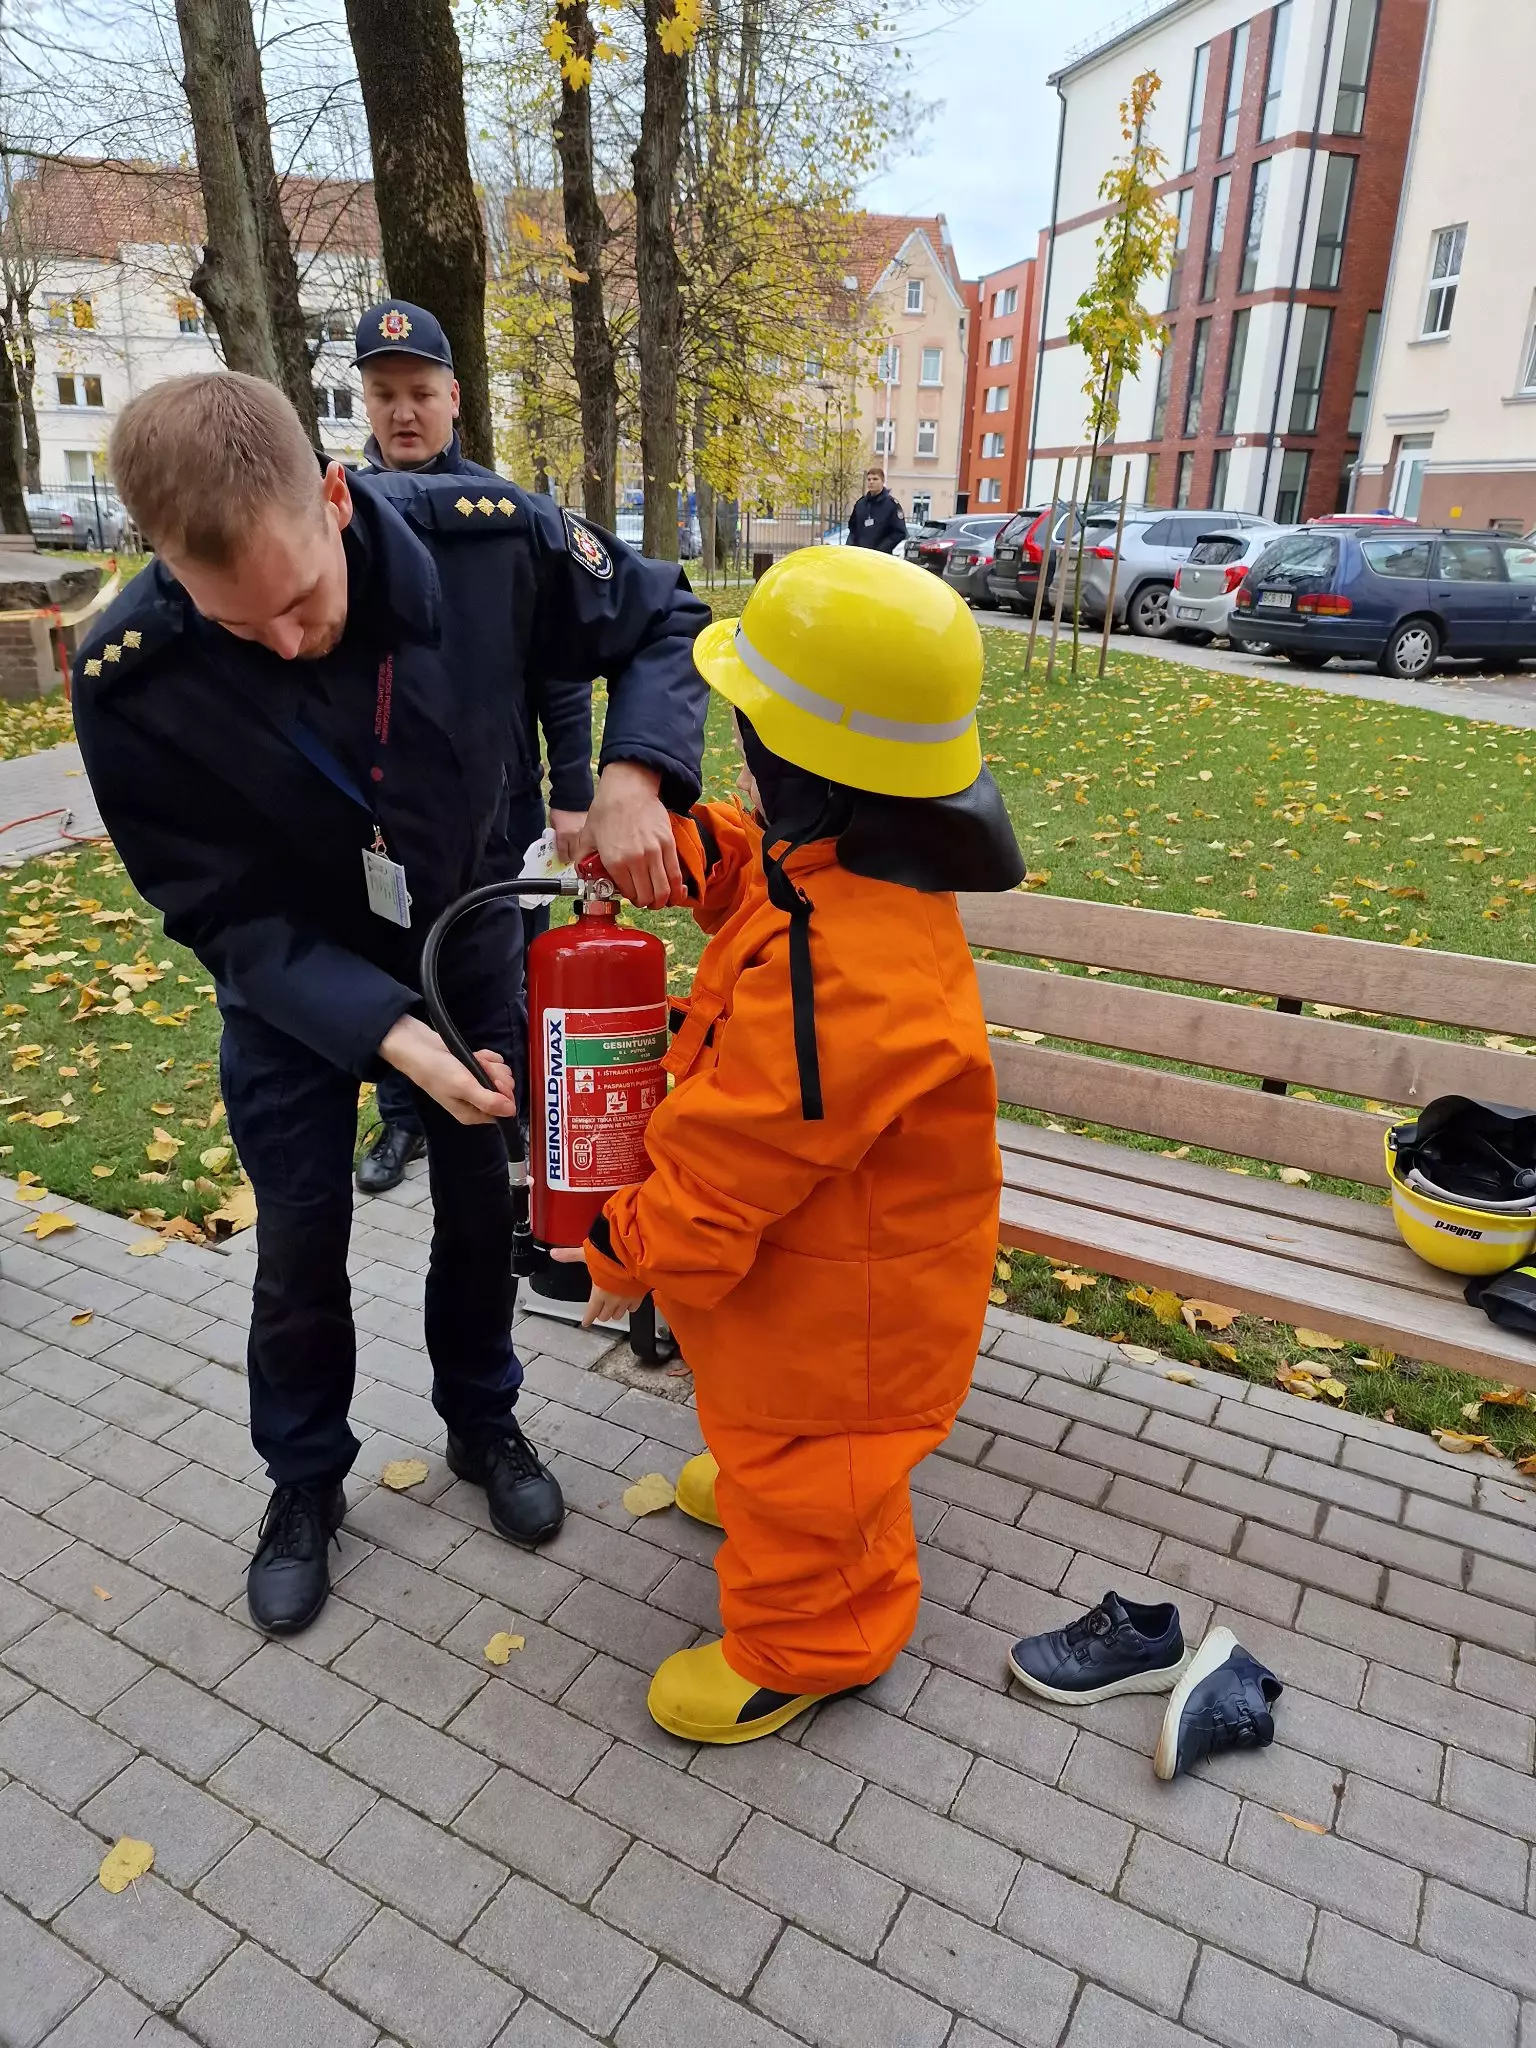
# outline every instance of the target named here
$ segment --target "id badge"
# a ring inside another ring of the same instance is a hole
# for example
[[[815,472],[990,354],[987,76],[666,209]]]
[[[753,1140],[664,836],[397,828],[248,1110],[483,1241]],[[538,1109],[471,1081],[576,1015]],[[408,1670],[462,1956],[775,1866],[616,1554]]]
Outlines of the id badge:
[[[361,851],[370,911],[399,928],[409,929],[411,924],[410,907],[411,899],[407,888],[405,869],[380,849],[366,848]]]

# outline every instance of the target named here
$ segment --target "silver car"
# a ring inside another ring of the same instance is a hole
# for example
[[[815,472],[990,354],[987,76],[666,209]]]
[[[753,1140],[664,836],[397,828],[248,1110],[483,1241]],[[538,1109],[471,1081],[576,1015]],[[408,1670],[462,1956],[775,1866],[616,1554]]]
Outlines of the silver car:
[[[1209,645],[1214,638],[1225,637],[1236,596],[1255,560],[1273,540],[1297,528],[1227,530],[1215,525],[1198,539],[1186,560],[1176,572],[1170,604],[1171,637],[1190,645]]]
[[[1175,576],[1198,542],[1217,525],[1224,532],[1257,532],[1271,538],[1278,529],[1273,522],[1248,514],[1177,509],[1142,512],[1126,518],[1121,544],[1119,573],[1115,576],[1114,624],[1146,637],[1166,638],[1174,628],[1170,608]],[[1101,625],[1107,608],[1115,557],[1116,518],[1105,515],[1090,521],[1083,532],[1081,592],[1074,592],[1079,555],[1076,548],[1063,549],[1063,559],[1047,597],[1052,610],[1059,603],[1069,615],[1075,593],[1082,618],[1090,624]]]
[[[25,504],[35,546],[80,550],[105,550],[123,547],[128,523],[123,508],[104,487],[94,494],[88,486],[77,490],[69,489],[25,493]]]

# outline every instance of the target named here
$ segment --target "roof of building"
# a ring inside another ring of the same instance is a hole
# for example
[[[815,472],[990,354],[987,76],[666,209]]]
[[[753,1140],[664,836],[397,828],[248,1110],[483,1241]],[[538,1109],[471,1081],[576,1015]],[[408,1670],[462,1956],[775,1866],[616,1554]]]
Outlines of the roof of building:
[[[945,216],[941,214],[927,217],[863,213],[854,217],[849,250],[850,269],[866,297],[914,233],[923,234],[958,295],[962,283]]]
[[[39,162],[13,187],[13,205],[25,243],[34,253],[115,260],[125,245],[200,245],[205,237],[203,207],[196,173],[189,168],[135,160],[63,158]],[[283,212],[299,249],[309,252],[378,255],[380,241],[371,183],[291,176],[281,182]]]
[[[1053,86],[1123,45],[1133,42],[1150,28],[1196,4],[1200,0],[1133,0],[1125,13],[1110,22],[1106,28],[1070,53],[1067,63],[1049,75],[1047,82]]]

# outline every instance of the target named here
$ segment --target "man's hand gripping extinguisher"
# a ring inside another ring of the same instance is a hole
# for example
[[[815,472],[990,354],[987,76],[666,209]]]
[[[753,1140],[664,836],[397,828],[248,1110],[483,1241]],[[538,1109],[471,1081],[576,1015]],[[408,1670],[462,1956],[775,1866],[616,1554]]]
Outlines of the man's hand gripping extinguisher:
[[[585,1302],[590,1286],[584,1266],[557,1264],[548,1257],[552,1247],[580,1247],[609,1193],[647,1175],[644,1128],[667,1087],[662,1062],[668,1036],[665,949],[655,935],[618,923],[618,892],[594,854],[569,873],[552,877],[525,876],[486,884],[453,901],[430,928],[422,954],[422,989],[431,1021],[448,1046],[483,1085],[491,1085],[441,999],[439,963],[443,942],[459,919],[484,903],[508,896],[575,896],[574,920],[541,933],[529,949],[527,967],[529,1160],[517,1118],[503,1124],[514,1186],[514,1270],[544,1302]],[[669,1335],[659,1334],[653,1298],[648,1295],[629,1315],[630,1345],[645,1364],[659,1364],[677,1354]]]

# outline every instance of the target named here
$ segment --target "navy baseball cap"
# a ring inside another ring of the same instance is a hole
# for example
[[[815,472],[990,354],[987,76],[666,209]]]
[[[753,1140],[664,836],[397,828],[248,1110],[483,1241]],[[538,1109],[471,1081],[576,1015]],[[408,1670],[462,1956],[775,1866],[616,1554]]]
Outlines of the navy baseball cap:
[[[401,299],[388,299],[370,307],[360,318],[355,335],[355,365],[385,354],[409,355],[438,363],[453,371],[453,360],[449,341],[439,321],[426,309]]]

